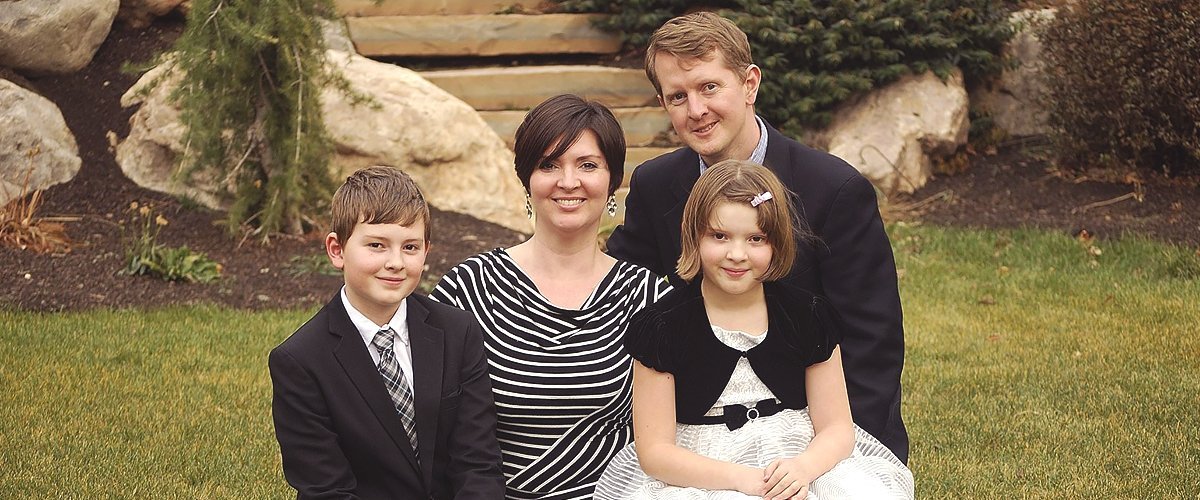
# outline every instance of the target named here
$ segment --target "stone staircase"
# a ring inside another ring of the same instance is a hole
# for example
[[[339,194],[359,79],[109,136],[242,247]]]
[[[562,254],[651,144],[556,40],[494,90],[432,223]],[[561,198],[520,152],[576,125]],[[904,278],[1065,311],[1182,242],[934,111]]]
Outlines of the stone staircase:
[[[506,57],[518,58],[616,54],[620,49],[619,38],[593,27],[594,14],[530,14],[542,1],[526,0],[382,0],[334,0],[340,13],[344,16],[348,33],[358,53],[373,58],[435,61],[451,57],[460,62],[478,58],[479,65],[465,68],[425,70],[420,75],[475,108],[489,125],[511,148],[515,132],[528,110],[552,95],[571,93],[601,102],[611,108],[625,132],[628,146],[624,180],[617,194],[620,210],[616,219],[623,219],[624,198],[631,173],[638,164],[675,148],[651,146],[670,136],[668,115],[656,104],[655,91],[641,70],[590,65],[541,65],[497,66],[495,60]]]

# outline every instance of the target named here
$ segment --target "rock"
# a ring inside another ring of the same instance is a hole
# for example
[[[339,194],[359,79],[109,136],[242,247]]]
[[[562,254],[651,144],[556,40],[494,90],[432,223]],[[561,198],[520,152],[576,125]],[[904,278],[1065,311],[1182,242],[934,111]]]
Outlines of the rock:
[[[389,164],[405,170],[417,181],[429,202],[438,208],[458,212],[527,233],[532,229],[524,211],[524,191],[513,170],[513,154],[472,108],[407,69],[343,52],[329,51],[330,63],[339,66],[354,89],[373,98],[377,107],[351,105],[350,99],[331,89],[323,92],[323,108],[326,125],[336,144],[335,175],[343,178],[353,170],[375,164]],[[169,78],[142,97],[138,91],[165,70],[161,66],[147,73],[122,98],[122,106],[143,105],[132,117],[130,134],[117,148],[117,160],[125,174],[136,183],[152,189],[190,197],[210,207],[224,207],[213,180],[196,176],[183,185],[171,179],[171,173],[178,168],[184,130],[178,119],[178,109],[165,103],[173,83]]]
[[[60,111],[51,101],[20,87],[9,81],[0,79],[0,118],[0,205],[6,204],[13,199],[23,194],[68,181],[78,173],[81,163],[75,138],[68,128]]]
[[[185,0],[120,0],[120,7],[116,19],[134,28],[143,28],[149,26],[154,19],[164,16],[181,7]]]
[[[1010,20],[1017,32],[1002,50],[1002,55],[1017,62],[1016,68],[1005,70],[997,81],[987,82],[971,90],[971,102],[973,107],[991,116],[995,124],[1013,136],[1022,136],[1044,134],[1050,132],[1044,108],[1039,102],[1044,92],[1044,87],[1041,82],[1041,69],[1045,63],[1041,55],[1042,45],[1036,35],[1036,26],[1050,21],[1055,17],[1056,9],[1021,10],[1012,14]]]
[[[945,83],[931,72],[909,76],[872,92],[860,99],[842,106],[835,114],[830,126],[806,139],[810,144],[824,149],[853,165],[885,193],[911,193],[925,184],[930,176],[933,156],[952,154],[966,142],[969,127],[968,100],[961,72],[956,70]]]
[[[0,0],[0,62],[0,66],[8,66],[29,74],[72,73],[87,65],[109,32],[119,6],[119,0]]]

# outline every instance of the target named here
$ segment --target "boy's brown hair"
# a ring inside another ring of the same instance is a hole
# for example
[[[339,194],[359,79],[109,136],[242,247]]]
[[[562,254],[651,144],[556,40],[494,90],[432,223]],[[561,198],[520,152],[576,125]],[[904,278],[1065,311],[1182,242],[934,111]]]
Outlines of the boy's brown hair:
[[[379,165],[360,169],[351,174],[335,193],[332,202],[331,231],[336,234],[339,244],[345,245],[358,222],[369,224],[399,224],[408,227],[419,221],[424,224],[424,235],[426,242],[430,242],[430,210],[420,190],[409,175],[394,167]]]
[[[713,212],[723,202],[749,205],[757,211],[758,227],[764,232],[772,250],[771,261],[759,281],[775,281],[788,275],[795,261],[798,239],[807,240],[813,237],[796,217],[796,210],[792,201],[792,195],[768,168],[748,161],[738,160],[724,160],[706,169],[693,188],[685,204],[681,226],[681,254],[677,263],[677,274],[688,283],[701,271],[699,243],[709,229]],[[768,191],[772,198],[753,206],[750,200]]]
[[[741,79],[745,79],[748,68],[753,63],[750,46],[746,34],[731,21],[711,12],[697,12],[670,19],[652,34],[645,56],[645,71],[660,97],[663,92],[654,67],[658,53],[664,52],[682,60],[698,60],[709,61],[717,55],[721,56],[726,66]]]

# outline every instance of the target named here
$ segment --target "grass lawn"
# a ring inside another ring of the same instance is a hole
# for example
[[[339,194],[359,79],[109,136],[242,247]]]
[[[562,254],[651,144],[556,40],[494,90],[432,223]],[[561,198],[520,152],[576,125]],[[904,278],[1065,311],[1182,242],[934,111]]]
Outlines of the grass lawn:
[[[1039,231],[980,231],[897,225],[891,228],[899,268],[907,337],[904,413],[913,443],[911,462],[920,498],[1077,498],[1132,494],[1141,497],[1200,498],[1200,410],[1200,258],[1193,251],[1139,240],[1087,243]],[[159,310],[42,314],[0,310],[0,498],[121,497],[182,498],[284,498],[294,495],[283,481],[270,418],[270,388],[266,354],[313,311],[252,313],[200,307]]]

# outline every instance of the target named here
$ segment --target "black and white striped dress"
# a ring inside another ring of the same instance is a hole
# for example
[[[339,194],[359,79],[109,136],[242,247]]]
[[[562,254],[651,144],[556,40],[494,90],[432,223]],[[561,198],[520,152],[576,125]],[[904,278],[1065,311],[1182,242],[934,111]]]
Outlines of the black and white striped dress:
[[[596,482],[611,458],[631,440],[631,359],[623,350],[622,337],[631,316],[669,291],[669,285],[644,268],[619,260],[578,310],[562,309],[549,302],[503,248],[474,256],[447,272],[430,296],[436,300],[474,313],[483,328],[498,416],[498,437],[503,457],[508,499],[590,499]]]

